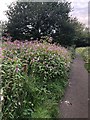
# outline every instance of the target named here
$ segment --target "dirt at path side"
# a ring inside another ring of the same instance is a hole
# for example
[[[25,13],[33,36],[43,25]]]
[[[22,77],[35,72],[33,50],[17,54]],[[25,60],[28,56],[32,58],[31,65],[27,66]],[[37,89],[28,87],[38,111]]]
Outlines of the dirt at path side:
[[[65,95],[65,96],[61,104],[60,105],[60,113],[59,118],[88,118],[88,73],[86,69],[84,67],[84,62],[82,58],[81,59],[81,55],[80,57],[78,54],[73,62],[71,69],[70,78],[69,83],[70,81],[70,84],[67,89]]]

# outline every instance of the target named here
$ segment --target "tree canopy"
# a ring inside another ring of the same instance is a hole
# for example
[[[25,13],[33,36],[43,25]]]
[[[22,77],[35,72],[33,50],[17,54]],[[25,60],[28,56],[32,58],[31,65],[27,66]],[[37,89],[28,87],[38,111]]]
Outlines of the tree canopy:
[[[43,36],[48,36],[53,38],[53,42],[59,43],[62,45],[70,45],[75,44],[78,37],[76,36],[79,36],[80,30],[82,25],[78,24],[78,21],[70,18],[69,14],[71,11],[71,3],[67,2],[63,1],[65,2],[19,2],[13,3],[7,8],[9,8],[7,12],[6,13],[8,18],[7,31],[13,37],[13,41],[14,39],[25,40],[25,39],[32,40],[37,40],[35,39],[41,40],[39,39]],[[79,33],[78,31],[79,29]]]

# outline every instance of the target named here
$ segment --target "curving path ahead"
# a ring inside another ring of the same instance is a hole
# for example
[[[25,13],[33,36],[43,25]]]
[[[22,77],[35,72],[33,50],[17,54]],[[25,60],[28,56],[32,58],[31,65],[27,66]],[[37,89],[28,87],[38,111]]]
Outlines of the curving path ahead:
[[[80,55],[76,55],[76,58],[75,58],[71,67],[71,71],[70,75],[69,86],[67,88],[64,99],[63,100],[60,105],[60,113],[59,118],[88,118],[88,73],[86,69],[84,67],[84,62]]]

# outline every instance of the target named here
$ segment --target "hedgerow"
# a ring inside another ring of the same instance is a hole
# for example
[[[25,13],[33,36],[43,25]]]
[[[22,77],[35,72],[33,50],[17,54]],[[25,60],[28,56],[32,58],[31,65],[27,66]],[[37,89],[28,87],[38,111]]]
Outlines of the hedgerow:
[[[34,42],[30,42],[26,41],[27,42],[13,41],[15,42],[6,41],[8,42],[3,42],[2,51],[3,51],[2,58],[2,82],[3,98],[2,103],[3,101],[2,110],[3,115],[2,118],[4,120],[14,120],[18,119],[19,120],[23,119],[38,118],[54,118],[58,116],[58,104],[64,93],[64,89],[65,89],[67,83],[68,73],[70,66],[71,59],[71,55],[67,49],[58,45],[47,43]]]

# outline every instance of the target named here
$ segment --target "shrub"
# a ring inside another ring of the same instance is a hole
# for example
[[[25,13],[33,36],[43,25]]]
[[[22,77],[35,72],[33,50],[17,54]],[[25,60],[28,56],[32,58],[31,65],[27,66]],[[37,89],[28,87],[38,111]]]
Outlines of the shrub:
[[[37,118],[44,118],[55,117],[57,116],[58,108],[57,106],[59,101],[63,95],[64,94],[64,90],[67,83],[68,72],[71,60],[71,57],[69,52],[63,47],[53,44],[48,43],[28,42],[29,41],[24,42],[16,41],[12,42],[8,41],[3,43],[3,53],[4,57],[2,63],[2,81],[3,97],[4,97],[2,109],[3,115],[2,119],[5,120],[14,120],[18,119],[18,120],[22,119]]]

